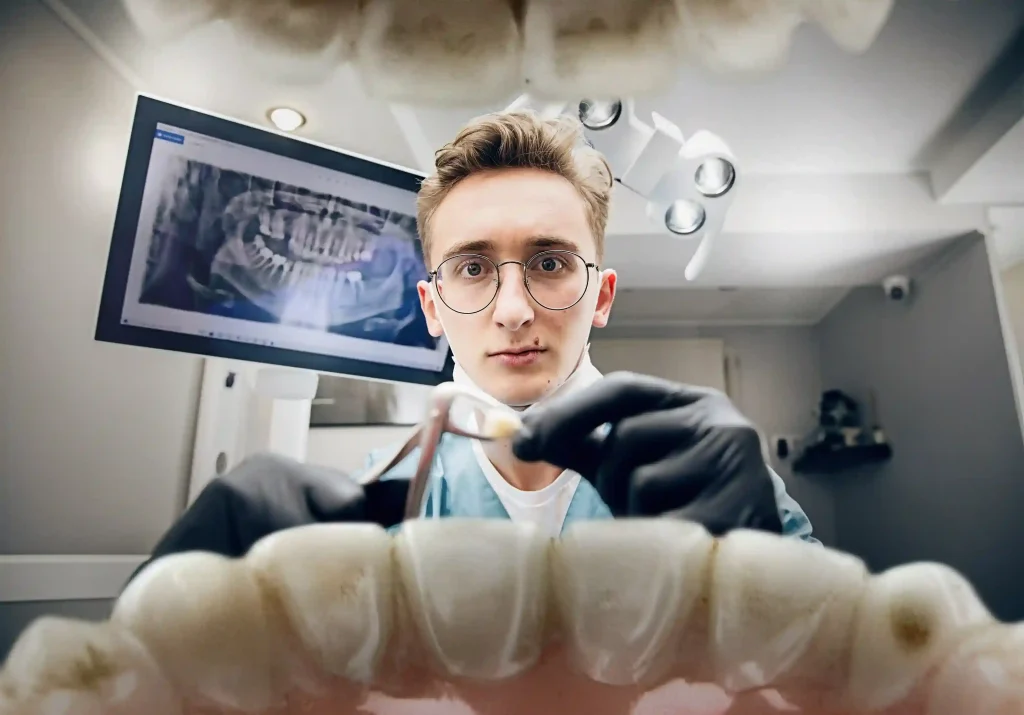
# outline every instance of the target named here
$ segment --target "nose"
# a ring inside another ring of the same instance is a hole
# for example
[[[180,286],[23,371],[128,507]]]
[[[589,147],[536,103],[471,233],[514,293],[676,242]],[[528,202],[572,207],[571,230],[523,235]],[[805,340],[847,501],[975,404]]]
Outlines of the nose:
[[[516,331],[531,323],[534,318],[534,309],[529,295],[526,290],[521,266],[517,267],[516,264],[504,264],[506,273],[502,276],[494,307],[493,320],[502,327],[511,331]]]

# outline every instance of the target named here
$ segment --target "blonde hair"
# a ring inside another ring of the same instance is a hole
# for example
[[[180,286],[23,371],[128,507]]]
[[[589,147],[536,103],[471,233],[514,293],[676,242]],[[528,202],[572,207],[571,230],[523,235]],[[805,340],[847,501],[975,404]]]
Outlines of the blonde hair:
[[[585,142],[582,125],[577,118],[563,115],[553,119],[545,119],[533,112],[521,110],[488,114],[472,120],[453,140],[435,153],[435,172],[424,180],[418,193],[417,208],[417,228],[423,244],[424,257],[429,261],[430,225],[432,216],[449,192],[462,180],[474,174],[490,170],[508,168],[534,168],[551,172],[568,180],[584,201],[590,228],[596,245],[598,262],[602,259],[613,179],[611,169],[604,157]]]

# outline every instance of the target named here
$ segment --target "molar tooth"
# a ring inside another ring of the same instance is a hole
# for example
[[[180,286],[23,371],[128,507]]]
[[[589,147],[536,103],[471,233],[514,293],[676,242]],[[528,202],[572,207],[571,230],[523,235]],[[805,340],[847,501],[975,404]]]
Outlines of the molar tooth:
[[[681,57],[677,38],[679,17],[673,0],[593,0],[565,3],[531,0],[526,3],[522,24],[524,72],[529,79],[530,93],[539,97],[557,99],[588,96],[599,99],[647,94],[670,87],[675,80]]]
[[[680,39],[688,54],[714,71],[735,72],[766,72],[779,69],[788,59],[793,35],[804,19],[798,3],[782,0],[762,2],[738,12],[735,3],[700,0],[676,0],[680,18]]]
[[[97,623],[47,616],[36,620],[22,633],[9,654],[0,684],[0,704],[8,707],[0,712],[49,713],[101,713],[105,715],[178,715],[182,712],[180,700],[142,645],[128,632],[110,623]]]
[[[395,542],[396,563],[412,620],[427,651],[449,674],[470,678],[497,679],[518,675],[538,661],[545,642],[549,540],[534,525],[509,521],[461,520],[414,520],[403,524]]]
[[[926,715],[1013,715],[1024,712],[1024,624],[1012,625],[998,624],[980,630],[957,646],[939,669],[930,686]]]
[[[888,707],[905,697],[937,659],[945,655],[967,628],[995,622],[967,581],[953,569],[938,563],[921,562],[895,567],[871,578],[859,605],[855,628],[847,696],[853,705],[867,709]]]
[[[361,32],[357,41],[355,66],[368,94],[377,99],[401,103],[445,105],[454,102],[476,106],[505,99],[519,89],[521,48],[515,11],[507,0],[431,0],[368,0],[363,7]]]
[[[271,221],[272,217],[270,208],[263,206],[258,210],[259,224],[261,233],[268,236],[272,235],[271,228]]]
[[[276,210],[273,214],[271,224],[271,236],[276,239],[283,240],[286,238],[286,227],[287,211],[281,210]]]
[[[255,544],[245,559],[266,593],[271,593],[278,600],[299,640],[318,665],[330,674],[361,682],[367,682],[375,671],[390,636],[393,622],[393,577],[391,563],[391,539],[383,528],[367,524],[319,524],[289,529],[269,535]]]
[[[721,539],[713,568],[710,636],[716,681],[733,692],[808,679],[838,688],[843,682],[856,608],[869,576],[863,561],[848,555],[790,538],[753,530],[734,530]]]
[[[676,664],[682,638],[696,604],[706,592],[707,564],[712,555],[714,539],[698,524],[665,519],[582,522],[572,525],[554,544],[552,578],[561,623],[567,632],[570,654],[575,666],[595,681],[611,685],[627,685],[656,680]]]
[[[165,556],[153,562],[131,582],[115,604],[112,621],[130,629],[161,665],[165,673],[185,697],[211,701],[218,706],[252,711],[278,704],[289,684],[278,654],[286,647],[279,635],[283,632],[272,620],[257,583],[243,561],[233,560],[212,553],[189,552]]]
[[[316,236],[310,257],[314,258],[322,256],[329,247],[333,236],[333,223],[330,218],[324,217],[318,222],[316,230]]]

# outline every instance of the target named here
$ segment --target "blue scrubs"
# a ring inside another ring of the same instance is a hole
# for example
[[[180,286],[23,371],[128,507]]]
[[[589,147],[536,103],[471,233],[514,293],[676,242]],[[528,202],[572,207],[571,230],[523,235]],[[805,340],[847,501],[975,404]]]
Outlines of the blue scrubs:
[[[428,518],[436,517],[511,518],[483,473],[476,459],[469,439],[447,433],[442,436],[431,470],[431,482],[421,515]],[[783,534],[815,543],[821,543],[812,536],[812,527],[807,516],[797,502],[787,493],[782,479],[769,467],[783,526]],[[574,521],[589,519],[611,519],[612,514],[592,484],[585,479],[581,479],[571,502],[562,527],[562,532]],[[417,449],[383,475],[382,479],[412,479],[421,450]],[[375,450],[368,455],[366,465],[367,470],[380,460],[390,458],[398,447]]]

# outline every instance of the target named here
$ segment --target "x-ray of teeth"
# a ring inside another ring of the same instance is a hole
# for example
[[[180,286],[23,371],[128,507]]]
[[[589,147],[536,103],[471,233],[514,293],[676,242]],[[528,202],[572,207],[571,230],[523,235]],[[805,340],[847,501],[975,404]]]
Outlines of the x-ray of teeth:
[[[316,329],[336,334],[434,350],[438,340],[429,335],[419,304],[415,283],[427,277],[414,216],[193,160],[175,157],[168,164],[154,221],[141,299],[142,303],[242,319]]]

